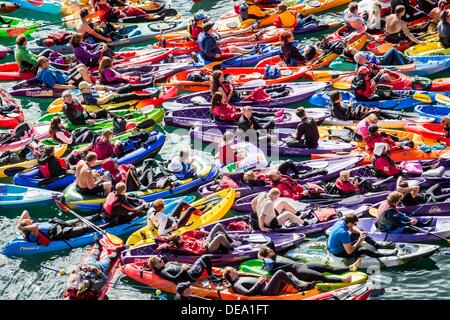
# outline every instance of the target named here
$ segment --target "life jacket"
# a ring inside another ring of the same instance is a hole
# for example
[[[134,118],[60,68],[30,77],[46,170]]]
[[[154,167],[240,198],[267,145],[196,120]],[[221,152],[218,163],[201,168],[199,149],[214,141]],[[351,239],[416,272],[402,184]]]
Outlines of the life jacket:
[[[221,104],[216,106],[211,109],[213,116],[219,120],[232,122],[236,121],[240,118],[241,114],[238,110],[237,107],[228,103],[224,103],[226,104]]]
[[[373,151],[374,148],[376,143],[384,143],[388,144],[392,151],[398,150],[399,148],[390,136],[383,137],[380,133],[381,132],[378,132],[373,135],[367,135],[364,139],[364,140],[366,144],[366,150],[371,151]]]
[[[304,188],[300,185],[296,183],[293,179],[287,176],[282,176],[281,180],[276,182],[272,182],[272,188],[277,188],[280,192],[282,197],[285,197],[290,198],[295,200],[299,200],[303,198],[303,194]]]
[[[372,87],[371,78],[367,79],[356,77],[354,77],[352,81],[352,85],[351,85],[353,90],[357,96],[360,96],[368,99],[373,96],[375,89],[374,85]]]
[[[169,247],[169,251],[170,250],[180,251],[192,254],[199,255],[205,254],[207,251],[205,247],[206,239],[205,232],[198,230],[191,231],[185,231],[181,236],[182,245],[180,246],[182,247],[174,248]],[[167,237],[162,237],[158,236],[154,239],[158,241],[158,242],[167,243],[168,241]]]
[[[318,222],[325,222],[333,219],[337,217],[337,213],[335,209],[331,208],[321,208],[313,212],[314,216],[318,219]]]
[[[50,244],[51,240],[49,236],[49,232],[51,225],[48,223],[38,223],[38,234],[36,238],[35,237],[31,232],[25,235],[25,237],[28,241],[32,242],[36,242],[40,245],[47,246]]]
[[[108,141],[104,139],[101,137],[97,137],[94,142],[93,144],[93,148],[92,149],[97,155],[98,160],[103,160],[110,157],[114,155],[114,150],[112,144]]]
[[[231,148],[231,145],[227,144],[221,144],[218,151],[219,155],[219,159],[222,165],[226,165],[232,163],[237,162],[238,160],[237,156],[236,151]]]
[[[59,31],[50,34],[42,41],[45,46],[50,47],[56,45],[63,44],[67,44],[69,41],[72,35],[70,32],[64,31]]]
[[[39,170],[44,177],[44,178],[48,178],[52,176],[52,173],[49,167],[50,159],[52,158],[46,158],[44,163],[39,162]],[[69,167],[67,163],[64,159],[60,158],[54,158],[59,164],[61,168],[66,169]]]
[[[227,231],[244,231],[250,228],[251,227],[247,222],[243,221],[238,221],[230,223],[227,227]]]
[[[105,160],[104,160],[102,164],[102,168],[110,173],[113,177],[115,181],[113,182],[117,183],[120,182],[124,182],[127,180],[130,168],[133,165],[129,164],[123,164],[119,165],[116,169],[113,158],[109,158]]]
[[[53,132],[54,131],[50,132],[50,134],[51,138],[57,143],[60,144],[64,144],[64,142],[59,139],[56,134],[58,132]],[[57,131],[62,132],[67,138],[71,138],[71,134],[67,130],[62,128],[58,128]]]
[[[263,87],[259,87],[255,89],[250,93],[250,94],[243,98],[243,101],[249,101],[268,102],[272,100],[272,97],[265,91]]]
[[[389,156],[385,155],[381,155],[383,156],[374,156],[372,159],[372,164],[374,169],[380,174],[384,176],[394,176],[400,174],[402,171]]]
[[[84,292],[80,295],[77,294],[78,290],[77,288],[71,288],[71,289],[66,290],[67,296],[70,300],[94,300],[97,296],[97,294],[95,290],[89,289]]]
[[[339,178],[338,178],[335,183],[335,187],[341,192],[345,194],[354,193],[352,192],[359,191],[359,190],[352,182],[348,181],[343,181]]]
[[[223,189],[229,188],[233,188],[235,189],[239,187],[239,185],[233,180],[229,177],[227,176],[223,176],[218,182],[222,190]]]
[[[282,13],[277,16],[274,22],[274,25],[278,28],[295,28],[298,24],[299,22],[296,15],[287,9],[286,11]]]
[[[307,182],[306,185],[307,189],[308,187],[309,194],[314,195],[320,195],[320,194],[325,192],[325,189],[321,186],[315,183]]]
[[[197,40],[201,32],[203,32],[203,28],[200,26],[198,26],[194,20],[191,20],[188,24],[187,29],[189,33],[193,39]]]
[[[103,208],[106,214],[110,217],[111,217],[113,208],[117,205],[118,205],[118,198],[116,192],[112,192],[107,195]]]

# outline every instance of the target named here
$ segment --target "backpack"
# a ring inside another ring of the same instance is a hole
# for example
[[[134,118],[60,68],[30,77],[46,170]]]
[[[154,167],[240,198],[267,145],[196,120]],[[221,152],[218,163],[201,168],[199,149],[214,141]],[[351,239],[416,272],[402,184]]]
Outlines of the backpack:
[[[187,75],[187,79],[188,81],[197,82],[205,82],[210,81],[210,76],[205,73],[201,71],[193,71]]]
[[[278,68],[274,66],[268,65],[266,65],[264,74],[263,79],[275,79],[280,77],[281,75],[281,70]]]
[[[117,117],[113,119],[113,132],[114,134],[118,134],[122,133],[126,131],[126,127],[127,123],[125,118],[123,117]]]

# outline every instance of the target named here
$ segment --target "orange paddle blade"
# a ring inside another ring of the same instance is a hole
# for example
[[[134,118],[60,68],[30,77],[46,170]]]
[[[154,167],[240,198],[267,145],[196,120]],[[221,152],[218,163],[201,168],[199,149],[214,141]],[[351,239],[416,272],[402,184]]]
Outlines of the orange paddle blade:
[[[15,28],[9,29],[5,32],[11,37],[16,37],[26,32],[26,31],[30,30],[29,28],[21,27],[17,27]]]

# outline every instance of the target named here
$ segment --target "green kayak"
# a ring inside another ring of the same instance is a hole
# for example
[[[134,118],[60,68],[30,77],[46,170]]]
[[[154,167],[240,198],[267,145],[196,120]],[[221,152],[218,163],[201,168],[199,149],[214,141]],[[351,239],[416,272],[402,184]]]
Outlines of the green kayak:
[[[36,28],[40,26],[40,23],[22,19],[6,16],[0,16],[0,37],[15,37],[19,34],[29,35],[34,32]]]
[[[329,67],[331,70],[342,71],[354,71],[356,66],[356,64],[342,57],[340,57],[336,59],[329,65]]]
[[[335,290],[344,287],[358,284],[367,282],[368,277],[366,273],[360,272],[347,272],[339,275],[342,276],[347,276],[351,275],[352,281],[348,283],[317,283],[317,287],[321,292],[325,292]],[[244,262],[239,267],[239,271],[270,277],[271,275],[265,268],[262,260],[255,259]],[[329,273],[325,273],[325,275],[334,275]]]

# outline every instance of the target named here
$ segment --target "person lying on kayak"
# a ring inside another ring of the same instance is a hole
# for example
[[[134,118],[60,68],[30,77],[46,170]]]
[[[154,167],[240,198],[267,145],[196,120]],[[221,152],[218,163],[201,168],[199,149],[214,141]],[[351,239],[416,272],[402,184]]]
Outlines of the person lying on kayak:
[[[223,274],[224,278],[231,286],[234,292],[248,296],[254,296],[258,295],[267,296],[276,296],[282,293],[285,286],[290,285],[300,292],[307,291],[314,289],[316,282],[304,283],[291,273],[280,270],[276,271],[269,280],[267,278],[252,274],[240,272],[231,267],[228,266],[224,268]]]
[[[366,232],[362,231],[357,228],[358,218],[355,214],[351,213],[346,215],[343,219],[337,221],[331,229],[327,242],[327,249],[329,253],[335,256],[343,258],[358,258],[365,255],[374,258],[386,257],[391,256],[396,256],[398,252],[396,249],[389,252],[379,252],[378,249],[383,249],[390,248],[393,244],[390,242],[376,242],[368,236]],[[367,243],[374,247],[374,249],[368,247],[362,246],[363,243]]]
[[[150,22],[154,21],[154,18],[150,16],[147,16],[147,12],[139,8],[131,6],[126,6],[122,9],[117,9],[113,7],[109,4],[107,0],[99,0],[95,3],[94,8],[96,12],[103,12],[100,19],[103,23],[112,22],[117,22],[121,19],[129,17],[134,19],[126,19],[127,22]]]
[[[71,146],[74,146],[82,144],[91,143],[97,136],[97,134],[88,128],[86,127],[79,128],[69,132],[64,125],[62,121],[61,117],[57,116],[51,119],[49,130],[49,133],[52,140],[59,144],[67,144]]]
[[[291,29],[291,32],[295,33],[295,29],[302,29],[305,25],[309,24],[313,24],[318,25],[318,20],[314,15],[310,15],[306,17],[298,17],[297,13],[288,9],[288,6],[284,3],[280,3],[277,7],[277,16],[274,21],[275,28],[287,28]]]
[[[423,14],[422,12],[417,10],[413,3],[407,0],[392,0],[391,3],[391,11],[392,13],[396,12],[397,7],[401,5],[405,8],[405,13],[402,20],[407,21],[414,21],[424,15]]]
[[[424,43],[413,36],[409,30],[406,22],[402,18],[406,15],[406,10],[404,5],[398,5],[395,9],[393,13],[386,18],[385,33],[386,37],[386,41],[395,44],[399,43],[403,40],[407,40],[408,39],[412,42],[418,44],[422,44]]]
[[[347,121],[350,120],[360,120],[364,121],[371,113],[376,115],[380,113],[380,109],[376,108],[368,108],[362,105],[354,106],[352,101],[347,105],[343,105],[341,92],[337,91],[332,91],[330,94],[330,100],[331,104],[328,108],[334,118]]]
[[[45,146],[44,153],[38,160],[39,170],[44,178],[51,178],[66,174],[69,167],[68,163],[62,158],[55,158],[55,150],[53,146]]]
[[[402,173],[402,169],[394,161],[391,157],[390,150],[389,146],[385,143],[376,143],[374,147],[372,162],[373,167],[378,174],[383,177],[396,176]]]
[[[171,158],[170,162],[168,163],[167,168],[169,172],[174,174],[179,180],[183,180],[188,178],[195,177],[197,168],[193,164],[195,159],[189,157],[189,151],[185,150],[180,150],[178,154]]]
[[[113,135],[113,131],[109,129],[102,132],[101,136],[96,137],[92,143],[92,150],[97,156],[97,160],[103,160],[112,157],[120,156],[122,152],[121,152],[120,148],[122,143],[119,141],[112,143],[111,140]]]
[[[437,7],[433,8],[430,12],[429,15],[432,19],[432,27],[434,24],[435,28],[441,19],[441,15],[445,10],[448,4],[446,0],[439,0],[438,3]]]
[[[258,259],[263,260],[264,264],[264,269],[272,273],[276,272],[278,270],[282,270],[288,273],[291,273],[301,281],[312,282],[339,283],[350,283],[352,279],[351,275],[345,277],[332,275],[326,275],[326,273],[333,273],[356,272],[361,263],[361,259],[359,259],[354,263],[347,267],[334,267],[329,265],[312,263],[304,264],[278,254],[271,248],[262,244],[258,252]]]
[[[450,47],[450,10],[446,10],[441,13],[441,16],[440,21],[437,26],[437,30],[439,35],[439,40],[445,49]]]
[[[224,73],[220,70],[215,70],[211,76],[211,83],[210,87],[211,95],[213,95],[217,92],[222,93],[222,103],[234,103],[238,102],[242,99],[235,90],[233,84],[225,78]]]
[[[84,65],[80,64],[69,73],[58,70],[50,66],[48,58],[42,56],[37,59],[37,63],[38,69],[36,77],[46,86],[53,89],[62,89],[60,90],[73,89],[78,84],[83,81],[90,83],[92,82],[89,75],[89,71],[87,69]]]
[[[197,42],[200,48],[201,53],[206,60],[218,61],[219,60],[225,60],[233,57],[237,54],[244,54],[252,52],[251,50],[244,49],[233,45],[229,45],[225,47],[220,48],[218,42],[214,36],[214,22],[209,22],[203,26],[203,32],[199,36]]]
[[[259,20],[268,17],[272,14],[273,14],[273,10],[265,10],[261,8],[258,4],[256,0],[244,0],[244,1],[239,7],[239,9],[238,13],[240,16],[242,20],[253,19]]]
[[[126,195],[127,190],[125,182],[118,182],[115,187],[115,191],[109,193],[107,197],[103,206],[103,215],[110,226],[115,226],[127,223],[131,221],[135,218],[139,216],[145,216],[147,211],[147,204],[144,200],[135,198],[131,198]]]
[[[80,19],[77,24],[76,31],[82,34],[85,39],[89,39],[91,43],[94,42],[104,42],[109,43],[113,41],[110,36],[103,33],[100,29],[95,27],[93,23],[89,23],[87,19],[89,12],[87,8],[83,8],[80,12]]]
[[[101,58],[99,68],[99,75],[100,83],[106,85],[121,85],[122,88],[127,87],[133,90],[141,90],[150,87],[154,86],[153,80],[149,81],[145,81],[139,76],[133,76],[122,74],[113,67],[113,58],[105,56]]]
[[[175,251],[178,253],[182,252],[196,255],[220,253],[228,253],[234,250],[234,246],[240,245],[240,243],[233,240],[227,233],[224,227],[219,223],[214,226],[212,230],[208,232],[197,230],[184,232],[180,235],[157,236],[154,241],[159,245],[156,250],[158,253],[164,250]]]
[[[101,57],[105,55],[114,56],[114,53],[109,49],[105,43],[100,43],[90,44],[83,41],[83,33],[75,33],[71,38],[70,43],[72,47],[73,53],[76,59],[81,63],[88,67],[98,67]]]
[[[63,103],[62,110],[64,114],[71,123],[77,125],[90,125],[95,123],[99,119],[107,119],[115,116],[108,111],[109,110],[103,109],[93,112],[88,112],[78,100],[74,99],[71,91],[67,90],[62,93]]]
[[[174,300],[191,300],[192,298],[192,290],[190,284],[190,282],[183,282],[178,284],[177,285],[176,290],[176,294],[174,298]]]
[[[379,126],[375,124],[369,126],[368,130],[368,134],[364,140],[366,144],[366,151],[373,151],[376,143],[384,143],[388,145],[391,151],[404,150],[409,150],[410,148],[414,148],[414,142],[405,138],[398,141],[397,142],[392,139],[391,136],[379,131]]]
[[[16,45],[14,49],[14,55],[15,61],[18,65],[21,72],[29,72],[31,71],[35,73],[37,72],[37,59],[42,56],[47,57],[54,51],[47,49],[45,50],[38,55],[36,55],[30,51],[27,47],[28,41],[25,35],[22,34],[17,37],[15,41]]]
[[[376,83],[374,78],[372,78],[371,70],[365,66],[358,67],[357,75],[352,78],[351,87],[354,93],[357,100],[366,101],[375,100],[379,99],[378,95],[375,92]]]
[[[286,222],[296,225],[308,225],[317,222],[313,220],[308,221],[302,220],[293,213],[297,211],[284,200],[279,199],[281,194],[279,188],[273,188],[267,192],[262,192],[252,200],[251,204],[252,208],[252,212],[250,215],[250,219],[251,225],[254,230],[259,230],[263,232],[270,232],[274,229],[281,229]]]
[[[365,65],[370,67],[370,65],[378,65],[382,66],[387,65],[404,65],[413,63],[413,60],[393,47],[386,53],[382,56],[378,56],[373,53],[369,51],[360,51],[350,45],[344,49],[343,56],[347,59],[351,59],[359,66]]]
[[[348,5],[348,9],[345,12],[344,20],[346,24],[347,27],[351,33],[354,32],[355,34],[347,40],[351,43],[354,38],[365,33],[367,29],[367,27],[363,18],[358,14],[359,8],[358,3],[356,2],[352,2]]]
[[[354,136],[354,140],[357,141],[364,141],[364,140],[368,135],[368,127],[371,125],[378,124],[378,118],[376,114],[372,113],[365,118],[360,121],[357,125]]]
[[[342,196],[349,197],[358,194],[363,194],[369,192],[374,192],[378,190],[368,181],[364,179],[360,179],[360,177],[356,177],[350,181],[350,176],[349,171],[344,170],[340,172],[339,178],[335,181],[334,186],[338,192]]]
[[[280,192],[282,197],[290,198],[296,200],[300,200],[304,197],[308,196],[309,192],[303,188],[303,186],[295,181],[290,176],[283,174],[278,170],[273,169],[268,172],[268,177],[271,183],[272,188],[277,188]]]
[[[81,160],[77,163],[76,168],[76,191],[83,195],[98,196],[106,196],[111,192],[112,184],[107,174],[103,174],[102,176],[97,172],[91,169],[101,164],[101,161],[98,160],[95,152],[89,152],[86,157],[86,160]]]
[[[280,33],[281,50],[280,57],[288,66],[295,67],[306,62],[312,60],[316,56],[317,52],[314,46],[305,46],[303,53],[300,53],[299,49],[295,46],[294,41],[295,41],[294,36],[292,32],[287,30],[285,30]]]
[[[186,226],[190,219],[193,214],[200,216],[203,214],[200,210],[182,201],[180,201],[174,209],[168,214],[164,212],[164,204],[161,199],[153,201],[152,207],[148,211],[147,215],[149,228],[153,230],[156,225],[157,231],[159,236],[168,234],[172,231]]]
[[[36,242],[40,245],[47,246],[53,241],[61,240],[65,240],[78,237],[90,232],[92,232],[92,229],[82,223],[77,219],[66,221],[55,218],[52,219],[47,222],[37,223],[33,222],[28,211],[24,210],[21,215],[16,228],[23,234],[24,239],[30,242]],[[86,218],[93,223],[101,217],[97,214]]]
[[[74,300],[85,300],[96,299],[97,296],[107,284],[108,278],[108,272],[112,263],[122,251],[126,250],[129,246],[122,246],[117,248],[107,256],[101,258],[101,244],[99,240],[96,240],[94,246],[94,250],[87,260],[80,266],[75,269],[70,273],[68,281],[68,288],[67,288],[69,299]]]
[[[142,94],[130,93],[121,93],[124,92],[128,92],[134,90],[134,85],[129,84],[125,86],[118,88],[113,88],[108,86],[102,85],[93,85],[87,82],[83,81],[77,86],[81,92],[82,99],[81,103],[91,105],[95,105],[99,106],[107,104],[111,104],[125,102],[133,100],[144,100],[152,98],[159,95],[159,92],[155,93]],[[110,90],[111,88],[115,91],[113,93],[105,94],[102,98],[97,90]]]
[[[296,128],[289,139],[285,141],[288,147],[299,148],[306,148],[310,149],[317,148],[320,137],[317,124],[314,118],[306,116],[306,111],[303,107],[299,107],[296,111],[296,115],[300,118],[300,121]]]
[[[217,276],[212,273],[212,263],[209,255],[204,255],[199,258],[191,265],[178,263],[179,262],[166,262],[160,257],[156,255],[151,255],[147,260],[143,267],[144,269],[148,269],[164,279],[176,283],[187,282],[194,283],[198,281],[206,270],[208,280],[213,281],[218,280]]]
[[[243,177],[243,181],[251,187],[264,186],[271,183],[271,181],[268,174],[270,171],[263,170],[259,171],[255,171],[249,170],[244,173]],[[279,172],[283,176],[288,176],[294,179],[301,179],[300,173],[294,163],[290,160],[285,161],[281,162],[277,169],[277,173]]]
[[[278,122],[282,122],[284,119],[284,109],[281,109],[273,114],[259,112],[254,112],[251,106],[246,106],[242,108],[242,114],[239,119],[237,125],[242,132],[247,133],[251,130],[255,130],[257,135],[261,134],[261,130],[269,131],[274,129],[275,125],[275,121]],[[273,115],[277,118],[273,119]],[[264,125],[260,123],[264,121]]]

